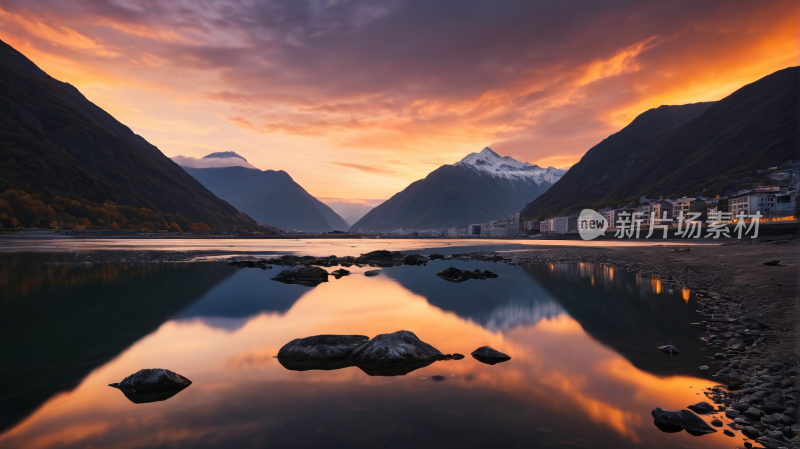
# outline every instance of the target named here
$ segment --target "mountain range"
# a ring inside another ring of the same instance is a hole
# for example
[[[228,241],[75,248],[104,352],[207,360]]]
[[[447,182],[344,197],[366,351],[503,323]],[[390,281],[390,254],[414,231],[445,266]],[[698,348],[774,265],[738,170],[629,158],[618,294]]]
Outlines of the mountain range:
[[[112,221],[123,228],[145,226],[163,230],[174,222],[184,228],[196,223],[232,230],[238,226],[254,230],[256,222],[213,194],[158,149],[83,96],[75,87],[52,78],[23,55],[4,42],[0,42],[0,191],[5,192],[0,200],[0,216],[4,222],[38,225],[59,221],[80,221],[86,225],[110,225]]]
[[[328,206],[311,195],[297,183],[285,171],[261,170],[244,166],[236,166],[237,162],[230,159],[246,161],[243,157],[233,152],[211,153],[200,159],[191,158],[198,164],[217,164],[217,167],[203,168],[182,165],[183,169],[212,192],[249,216],[261,223],[287,231],[298,230],[314,232],[346,231],[350,225]]]
[[[607,206],[616,207],[626,204],[640,196],[677,198],[686,195],[702,195],[712,197],[733,188],[736,180],[749,176],[758,170],[776,166],[790,159],[800,159],[798,103],[800,105],[800,67],[791,67],[776,72],[741,88],[719,101],[678,106],[661,106],[642,113],[627,126],[590,149],[553,187],[526,206],[521,214],[522,219],[535,220],[575,213],[585,208],[597,209]]]
[[[511,214],[519,212],[526,204],[545,192],[567,172],[553,167],[543,168],[529,163],[517,161],[510,157],[501,157],[489,148],[484,148],[480,153],[472,153],[453,165],[445,165],[435,170],[423,179],[415,182],[369,212],[350,228],[351,232],[367,231],[384,232],[394,229],[439,229],[506,218]]]

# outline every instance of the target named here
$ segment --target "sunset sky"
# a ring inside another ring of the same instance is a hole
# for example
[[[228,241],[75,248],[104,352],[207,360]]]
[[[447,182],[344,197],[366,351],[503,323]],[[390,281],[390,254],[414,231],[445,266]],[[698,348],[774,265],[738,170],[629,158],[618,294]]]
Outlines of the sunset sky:
[[[743,85],[783,68],[798,65],[798,5],[796,1],[458,1],[432,1],[80,0],[0,0],[0,39],[15,47],[55,78],[74,84],[90,99],[169,155],[201,157],[215,151],[236,151],[259,169],[285,170],[313,195],[332,201],[342,199],[358,202],[385,199],[442,164],[452,163],[487,146],[502,154],[543,166],[573,165],[588,149],[651,107],[721,99]]]

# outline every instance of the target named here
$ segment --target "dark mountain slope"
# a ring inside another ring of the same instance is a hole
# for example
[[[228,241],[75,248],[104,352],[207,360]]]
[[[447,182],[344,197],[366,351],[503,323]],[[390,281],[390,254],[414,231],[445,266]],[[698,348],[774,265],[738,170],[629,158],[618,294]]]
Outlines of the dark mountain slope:
[[[371,231],[382,232],[397,228],[412,229],[433,229],[460,226],[505,218],[523,207],[525,203],[548,189],[550,184],[544,181],[541,185],[520,183],[514,184],[507,179],[481,175],[467,167],[451,165],[445,165],[430,173],[427,177],[412,184],[372,210],[351,227],[351,231]]]
[[[211,193],[153,146],[86,99],[73,87],[52,79],[21,54],[5,43],[0,42],[0,190],[13,189],[38,194],[45,203],[56,197],[71,198],[82,204],[111,202],[136,208],[147,208],[163,216],[166,221],[201,222],[231,230],[236,226],[254,228],[254,221]]]
[[[259,222],[285,230],[300,230],[316,232],[326,232],[334,230],[346,231],[349,225],[329,207],[312,196],[293,180],[289,174],[283,171],[261,170],[242,167],[203,168],[181,167],[210,190]]]
[[[758,169],[767,168],[798,157],[798,134],[800,91],[800,68],[792,67],[777,72],[741,88],[719,102],[679,106],[665,106],[645,112],[625,128],[594,147],[551,189],[527,206],[522,213],[524,219],[540,219],[573,213],[587,207],[593,209],[624,204],[641,195],[675,197],[703,194],[710,196],[720,194],[736,180]]]

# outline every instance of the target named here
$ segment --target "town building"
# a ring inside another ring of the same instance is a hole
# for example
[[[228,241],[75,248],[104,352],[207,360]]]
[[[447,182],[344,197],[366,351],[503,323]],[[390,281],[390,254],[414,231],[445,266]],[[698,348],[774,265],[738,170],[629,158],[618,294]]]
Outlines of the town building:
[[[753,190],[742,191],[734,195],[729,198],[729,210],[734,218],[741,213],[745,215],[755,215],[758,211],[763,216],[774,216],[777,212],[777,195],[780,191],[780,188],[775,186],[760,186]]]
[[[696,221],[705,222],[707,218],[707,211],[706,202],[698,198],[683,197],[676,200],[672,203],[672,214],[673,224],[677,225],[677,221],[681,216],[681,212],[684,219],[685,220],[692,216],[688,214],[701,214],[694,220]]]

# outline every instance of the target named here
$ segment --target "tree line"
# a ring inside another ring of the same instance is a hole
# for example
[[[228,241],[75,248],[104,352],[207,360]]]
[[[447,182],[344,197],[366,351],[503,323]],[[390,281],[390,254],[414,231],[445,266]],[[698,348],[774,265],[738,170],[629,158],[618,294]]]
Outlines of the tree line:
[[[0,226],[8,228],[16,228],[20,227],[77,230],[110,230],[140,232],[166,231],[171,232],[206,232],[212,234],[217,234],[223,232],[215,225],[211,226],[202,222],[193,222],[178,214],[159,214],[149,209],[120,205],[109,202],[99,203],[80,198],[48,197],[42,194],[29,194],[21,190],[7,190],[0,195]],[[268,234],[279,233],[277,229],[270,227],[260,227],[258,231]],[[241,233],[248,232],[243,228],[237,227],[236,232]]]

